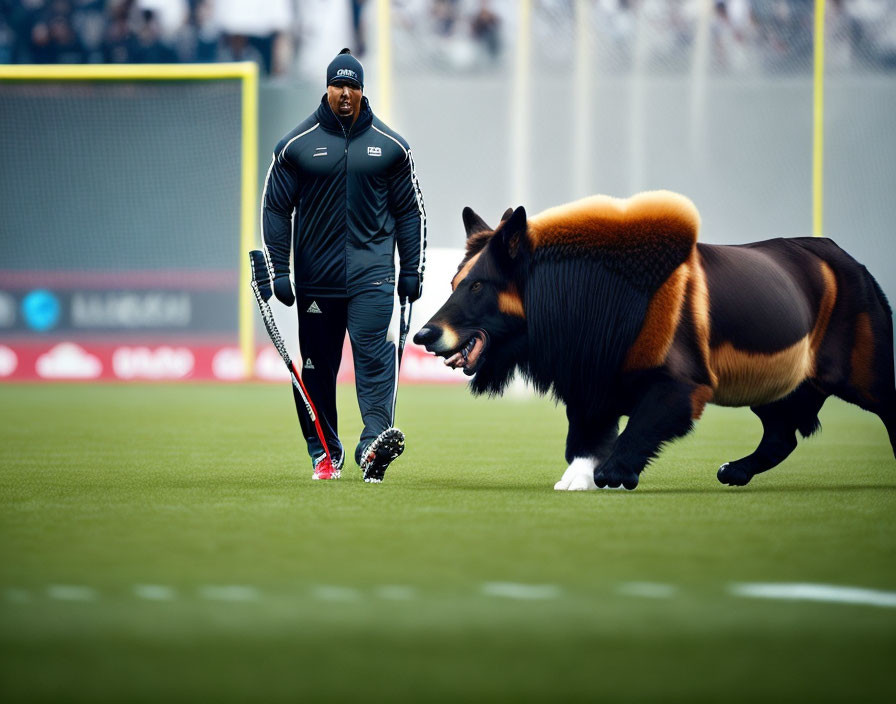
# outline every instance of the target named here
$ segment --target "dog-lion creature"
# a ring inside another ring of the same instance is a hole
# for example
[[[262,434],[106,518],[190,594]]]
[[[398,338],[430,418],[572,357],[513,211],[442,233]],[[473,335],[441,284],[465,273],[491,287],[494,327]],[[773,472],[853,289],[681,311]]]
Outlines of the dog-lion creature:
[[[413,339],[470,376],[473,393],[500,394],[517,370],[540,391],[553,394],[565,404],[569,425],[566,446],[567,469],[555,489],[636,488],[642,471],[666,442],[689,433],[707,403],[750,407],[763,423],[763,437],[753,454],[722,465],[717,474],[721,483],[738,487],[783,461],[797,446],[796,432],[806,437],[819,429],[818,411],[831,394],[880,416],[896,453],[896,398],[891,310],[881,289],[866,269],[827,238],[776,239],[740,245],[711,245],[697,242],[700,219],[694,204],[683,195],[658,190],[623,199],[596,195],[528,217],[523,207],[508,211],[494,230],[468,207],[462,211],[468,242],[448,300]],[[623,433],[617,431],[623,414],[629,417]]]

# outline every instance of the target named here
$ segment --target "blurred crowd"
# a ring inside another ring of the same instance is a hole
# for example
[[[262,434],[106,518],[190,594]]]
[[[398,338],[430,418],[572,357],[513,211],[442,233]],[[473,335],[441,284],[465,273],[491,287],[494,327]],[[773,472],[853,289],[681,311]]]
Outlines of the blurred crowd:
[[[0,0],[0,63],[157,63],[253,60],[268,74],[286,69],[280,55],[290,49],[281,45],[291,36],[293,17],[292,0],[265,0],[259,3],[240,0]]]
[[[692,68],[697,54],[704,52],[708,69],[718,72],[756,72],[775,73],[812,70],[815,0],[585,0],[532,0],[532,51],[535,65],[550,68],[568,65],[574,57],[576,32],[587,24],[595,70],[611,73],[639,68],[651,71],[685,71]],[[512,45],[518,19],[518,3],[513,0],[395,0],[396,42],[405,64],[427,62],[460,70],[501,64],[513,59]],[[826,0],[826,65],[829,70],[864,68],[896,69],[896,0]]]
[[[251,60],[258,63],[264,75],[317,75],[336,48],[348,43],[362,57],[370,43],[366,27],[374,22],[375,0],[0,0],[0,63],[153,63]],[[652,69],[679,70],[693,61],[694,48],[702,41],[713,70],[738,72],[802,70],[811,64],[814,0],[588,0],[585,6],[594,55],[605,70],[623,70],[639,65]],[[392,0],[394,54],[400,68],[424,67],[460,71],[506,66],[511,59],[520,8],[516,0]],[[828,68],[896,67],[896,0],[827,0]],[[566,62],[573,54],[576,22],[581,22],[576,0],[533,0],[532,29],[534,54],[540,66]]]

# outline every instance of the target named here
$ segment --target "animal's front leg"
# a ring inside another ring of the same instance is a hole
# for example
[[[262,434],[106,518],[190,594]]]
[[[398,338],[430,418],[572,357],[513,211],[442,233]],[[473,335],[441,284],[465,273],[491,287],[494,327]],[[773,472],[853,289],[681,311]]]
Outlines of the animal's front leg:
[[[619,437],[607,459],[594,469],[594,483],[599,488],[624,488],[632,491],[638,484],[640,473],[646,465],[659,451],[663,443],[688,433],[693,428],[691,394],[694,385],[665,377],[649,385],[635,404],[626,427]]]
[[[584,491],[598,489],[594,482],[594,472],[599,462],[597,458],[593,457],[576,457],[568,466],[560,480],[554,484],[554,489],[558,491]]]
[[[618,419],[596,422],[573,408],[567,407],[567,415],[569,422],[569,429],[567,438],[566,459],[569,465],[560,480],[555,484],[554,489],[560,491],[580,491],[597,489],[594,479],[595,470],[609,453],[617,437],[618,429]]]

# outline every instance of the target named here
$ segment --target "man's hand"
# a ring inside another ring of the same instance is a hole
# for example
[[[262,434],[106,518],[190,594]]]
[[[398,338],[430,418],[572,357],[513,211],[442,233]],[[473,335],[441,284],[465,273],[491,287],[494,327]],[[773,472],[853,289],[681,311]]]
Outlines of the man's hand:
[[[273,280],[273,288],[275,297],[282,303],[288,307],[293,305],[295,301],[295,297],[290,279],[289,273],[278,273]]]
[[[420,276],[415,272],[409,273],[400,273],[397,286],[397,290],[400,300],[406,299],[412,303],[419,299],[422,293],[422,281]]]

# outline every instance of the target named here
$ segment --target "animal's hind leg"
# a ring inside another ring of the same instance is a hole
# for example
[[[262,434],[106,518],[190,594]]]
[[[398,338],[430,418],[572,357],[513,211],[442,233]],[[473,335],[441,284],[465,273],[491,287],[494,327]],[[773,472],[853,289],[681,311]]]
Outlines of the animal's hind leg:
[[[797,445],[796,431],[805,437],[819,429],[818,413],[827,397],[827,395],[808,382],[805,382],[788,396],[772,403],[751,408],[763,423],[763,436],[756,450],[744,458],[724,464],[718,471],[717,477],[721,483],[732,486],[742,486],[747,484],[755,475],[773,468],[789,456]]]
[[[879,416],[886,428],[893,453],[896,457],[896,392],[888,394],[885,400],[881,401],[870,402],[863,398],[856,400],[849,398],[844,399],[855,403],[865,410],[872,412]]]
[[[896,457],[896,409],[891,407],[886,410],[879,413],[878,414],[884,423],[886,427],[894,457]]]
[[[877,413],[884,423],[887,430],[892,450],[896,458],[896,401],[891,401],[886,408]]]
[[[874,413],[881,419],[886,428],[893,453],[896,457],[896,391],[888,388],[889,384],[883,383],[876,388],[870,389],[861,389],[851,384],[843,384],[832,387],[832,394],[867,411]]]

